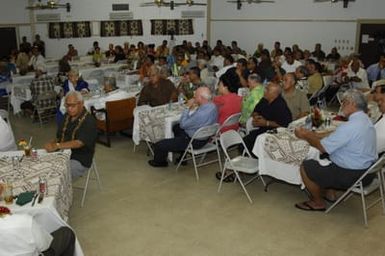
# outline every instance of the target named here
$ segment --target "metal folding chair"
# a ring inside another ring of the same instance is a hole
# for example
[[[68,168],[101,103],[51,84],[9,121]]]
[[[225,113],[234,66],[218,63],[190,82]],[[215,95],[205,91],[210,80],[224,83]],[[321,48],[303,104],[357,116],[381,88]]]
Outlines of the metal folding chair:
[[[384,174],[381,169],[385,166],[385,155],[383,155],[363,174],[362,174],[360,178],[349,188],[339,197],[337,201],[330,206],[325,212],[328,213],[343,201],[345,201],[351,197],[353,193],[360,194],[361,198],[362,206],[364,221],[366,227],[368,226],[367,217],[367,210],[372,207],[376,204],[381,201],[383,210],[383,214],[385,214],[385,210],[384,187]],[[364,187],[362,182],[365,177],[371,174],[376,174],[379,182],[377,187],[372,187],[371,185]],[[379,188],[380,192],[380,197],[373,202],[367,206],[365,198],[368,195]]]

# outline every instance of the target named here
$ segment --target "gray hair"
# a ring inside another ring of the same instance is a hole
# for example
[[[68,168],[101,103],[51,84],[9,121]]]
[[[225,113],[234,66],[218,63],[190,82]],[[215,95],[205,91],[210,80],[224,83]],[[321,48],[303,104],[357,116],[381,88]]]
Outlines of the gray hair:
[[[302,65],[298,67],[297,66],[297,70],[301,73],[306,77],[308,77],[309,73],[307,68],[303,65]]]
[[[68,73],[68,75],[74,75],[78,77],[79,77],[79,70],[75,69],[71,69]]]
[[[70,91],[66,94],[65,99],[66,101],[69,97],[73,96],[78,100],[76,101],[82,102],[84,101],[83,98],[82,94],[78,91]]]
[[[261,81],[261,77],[257,74],[253,73],[254,74],[250,74],[248,77],[248,79],[249,79],[258,83],[259,83],[263,82]]]
[[[201,96],[207,100],[210,101],[212,99],[212,95],[210,90],[209,87],[205,86],[202,86],[198,88],[202,89],[201,90]]]
[[[108,85],[112,87],[112,89],[117,89],[116,78],[112,76],[107,76],[109,77],[104,77],[104,85]]]
[[[363,93],[356,89],[348,89],[343,95],[342,100],[347,100],[353,102],[358,110],[363,110],[361,111],[367,112],[368,111],[368,107],[366,99]]]

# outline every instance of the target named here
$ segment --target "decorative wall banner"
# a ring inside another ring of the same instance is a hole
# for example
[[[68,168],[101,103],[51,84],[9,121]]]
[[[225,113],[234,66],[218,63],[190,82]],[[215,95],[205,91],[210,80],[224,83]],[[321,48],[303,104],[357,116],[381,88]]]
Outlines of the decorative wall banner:
[[[101,31],[100,35],[101,37],[122,36],[139,36],[143,35],[143,31],[142,20],[122,20],[120,21],[101,21],[100,30]]]
[[[169,34],[178,35],[189,35],[194,34],[193,26],[193,22],[192,19],[178,19],[174,20],[151,20],[151,34],[154,35],[171,35]]]
[[[90,23],[91,22],[85,21],[81,22],[57,22],[49,23],[49,38],[74,38],[89,37],[91,36]]]

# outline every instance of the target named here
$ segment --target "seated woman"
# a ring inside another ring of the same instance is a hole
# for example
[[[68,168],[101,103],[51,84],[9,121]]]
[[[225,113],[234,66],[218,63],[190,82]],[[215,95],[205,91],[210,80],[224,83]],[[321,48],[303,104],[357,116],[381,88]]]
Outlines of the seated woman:
[[[227,118],[232,115],[241,112],[242,97],[238,96],[237,93],[238,89],[241,87],[239,77],[236,72],[235,68],[231,68],[224,74],[220,78],[218,88],[218,92],[219,96],[214,97],[213,102],[217,106],[218,110],[218,123],[222,125]],[[239,126],[237,123],[236,125],[222,129],[221,132],[224,132],[228,130],[233,129],[237,130]]]
[[[89,91],[87,82],[81,79],[79,79],[79,73],[77,70],[73,69],[71,69],[68,73],[68,78],[64,83],[63,88],[64,96],[70,91],[79,91],[83,94],[88,93]]]

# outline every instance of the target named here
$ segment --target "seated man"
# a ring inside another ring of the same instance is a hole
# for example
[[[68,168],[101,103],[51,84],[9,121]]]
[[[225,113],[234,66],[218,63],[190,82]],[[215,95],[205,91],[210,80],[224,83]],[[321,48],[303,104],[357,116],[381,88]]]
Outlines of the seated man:
[[[378,104],[381,114],[380,118],[376,121],[374,125],[376,130],[377,142],[377,153],[381,153],[385,152],[385,120],[384,116],[385,112],[385,85],[383,84],[384,85],[380,85],[375,88],[375,100]]]
[[[309,59],[308,62],[307,66],[306,66],[309,72],[308,83],[308,97],[311,97],[313,94],[321,89],[323,85],[323,79],[321,74],[320,73],[321,69],[321,65],[317,62],[311,59]]]
[[[43,107],[52,105],[56,103],[56,99],[47,99],[39,101],[38,99],[40,95],[47,93],[56,93],[54,89],[55,88],[54,79],[46,74],[44,66],[37,66],[35,72],[35,77],[32,81],[30,86],[32,101],[28,101],[21,104],[21,108],[32,114],[34,109],[36,106]]]
[[[115,77],[105,77],[104,80],[104,92],[107,94],[103,97],[99,98],[97,102],[94,103],[93,107],[97,110],[105,109],[106,107],[106,102],[115,101],[130,98],[130,94],[127,92],[118,88],[116,85],[116,81]],[[105,120],[105,113],[99,113],[101,112],[97,113],[96,114],[96,118],[99,120]]]
[[[282,68],[283,69],[284,69],[286,73],[294,73],[299,66],[301,66],[301,62],[298,61],[294,59],[293,53],[289,52],[290,53],[286,54],[286,59],[284,63],[283,61]]]
[[[96,120],[84,107],[84,102],[81,93],[76,91],[71,91],[66,95],[65,100],[66,113],[64,117],[64,121],[60,124],[57,132],[56,139],[46,144],[45,149],[49,152],[51,152],[63,149],[71,149],[71,158],[70,165],[72,177],[73,180],[82,175],[91,167],[95,149],[95,144],[97,137]]]
[[[370,85],[374,82],[378,80],[385,79],[385,54],[383,53],[379,56],[379,60],[378,62],[371,65],[366,69],[368,78]]]
[[[17,214],[7,215],[0,219],[0,255],[47,255],[45,256],[53,255],[74,255],[76,237],[73,231],[69,228],[64,226],[52,232],[51,234],[44,229],[31,215],[25,214]]]
[[[177,90],[172,82],[164,78],[160,75],[159,70],[154,64],[150,68],[150,79],[149,83],[145,85],[141,91],[138,102],[138,106],[143,105],[149,105],[153,107],[166,104],[171,101],[175,102],[177,99]]]
[[[248,84],[249,90],[250,90],[248,95],[243,97],[242,105],[241,110],[240,124],[244,127],[246,123],[249,118],[250,118],[253,111],[255,107],[258,103],[263,97],[264,93],[264,87],[258,74],[251,74],[248,78]]]
[[[306,67],[302,65],[298,67],[297,67],[295,72],[296,80],[297,80],[296,89],[297,89],[305,93],[306,95],[308,92],[308,71]]]
[[[8,119],[7,121],[2,118],[0,114],[0,152],[12,151],[17,150],[14,137],[13,132],[10,125],[8,123]]]
[[[154,159],[149,161],[149,164],[154,167],[164,167],[168,165],[167,158],[168,152],[182,152],[185,150],[193,135],[199,128],[217,123],[217,117],[218,115],[216,106],[211,101],[212,96],[208,87],[199,87],[196,91],[194,98],[188,101],[187,105],[188,107],[182,114],[179,125],[174,126],[173,130],[174,134],[174,138],[161,140],[154,145]],[[195,140],[193,144],[194,148],[198,149],[204,146],[209,140]]]
[[[194,97],[194,91],[199,87],[204,85],[200,78],[200,69],[197,67],[191,67],[189,71],[187,76],[185,76],[181,83],[179,85],[177,89],[178,93],[182,93],[187,99],[190,99]]]
[[[289,108],[292,115],[292,120],[295,120],[300,118],[310,113],[310,106],[309,102],[305,93],[295,88],[296,84],[295,74],[293,73],[288,73],[284,75],[283,80],[283,90],[282,95],[286,102]]]
[[[351,63],[348,70],[347,77],[347,82],[348,80],[351,84],[352,89],[357,89],[364,92],[370,90],[369,85],[367,73],[365,69],[361,68],[361,64],[359,59],[358,58],[354,58]]]
[[[35,45],[32,49],[32,56],[29,61],[28,65],[30,70],[32,70],[36,71],[39,66],[44,68],[44,70],[46,66],[45,63],[45,59],[41,53],[41,50],[36,46]]]
[[[348,118],[348,122],[342,124],[332,133],[328,136],[322,139],[313,132],[302,128],[297,128],[295,133],[298,138],[306,140],[310,145],[318,149],[322,153],[328,153],[330,158],[331,164],[326,166],[320,165],[317,160],[306,160],[301,164],[300,173],[304,184],[311,195],[311,200],[294,205],[299,209],[313,211],[324,211],[326,207],[324,199],[334,201],[336,197],[334,189],[347,189],[372,165],[377,158],[376,143],[376,132],[370,120],[365,112],[367,111],[367,103],[362,93],[356,90],[352,89],[344,92],[341,108],[342,113]],[[371,179],[363,180],[365,186],[372,180]]]
[[[275,83],[270,82],[265,89],[264,96],[259,102],[256,106],[252,115],[253,121],[253,126],[258,128],[253,130],[246,136],[243,139],[248,150],[251,153],[257,136],[269,130],[279,127],[287,127],[292,120],[292,115],[285,101],[281,95],[281,89],[279,85]]]

